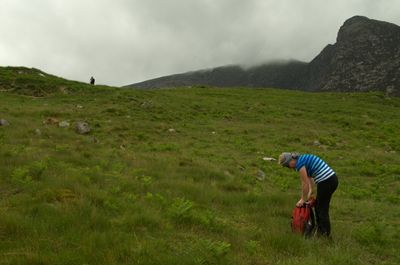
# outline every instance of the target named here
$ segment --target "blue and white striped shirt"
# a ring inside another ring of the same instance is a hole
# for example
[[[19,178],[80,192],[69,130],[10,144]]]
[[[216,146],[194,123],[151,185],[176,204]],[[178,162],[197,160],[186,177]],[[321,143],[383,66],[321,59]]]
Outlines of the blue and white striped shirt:
[[[329,178],[335,174],[335,172],[329,167],[327,163],[317,156],[310,154],[302,154],[304,155],[300,155],[297,161],[296,166],[296,171],[298,171],[304,166],[306,169],[308,176],[313,178],[315,183],[318,183],[323,181]]]

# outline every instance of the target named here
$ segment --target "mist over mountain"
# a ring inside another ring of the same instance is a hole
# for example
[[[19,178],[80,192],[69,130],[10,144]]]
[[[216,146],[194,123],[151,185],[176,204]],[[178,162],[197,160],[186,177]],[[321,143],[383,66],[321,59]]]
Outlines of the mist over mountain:
[[[355,16],[345,21],[339,30],[335,44],[329,44],[309,63],[292,60],[268,63],[247,68],[237,65],[226,66],[161,77],[130,85],[127,87],[142,88],[155,88],[189,86],[239,87],[269,87],[315,91],[386,91],[392,94],[399,94],[400,88],[400,26],[390,23],[371,19],[361,16]]]
[[[173,87],[198,85],[222,87],[233,87],[237,86],[246,87],[260,87],[265,86],[285,88],[292,88],[301,89],[302,80],[307,70],[307,63],[298,61],[282,61],[246,68],[239,65],[224,66],[211,69],[207,69],[191,72],[157,78],[133,85],[130,86],[141,88],[152,88]]]

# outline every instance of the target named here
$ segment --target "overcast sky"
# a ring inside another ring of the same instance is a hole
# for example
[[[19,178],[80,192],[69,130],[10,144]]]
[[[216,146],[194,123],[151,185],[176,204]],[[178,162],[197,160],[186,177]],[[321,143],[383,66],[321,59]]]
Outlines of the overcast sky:
[[[346,19],[355,15],[362,15],[400,25],[400,0],[197,0],[0,0],[0,66],[24,66],[38,68],[46,72],[74,80],[88,81],[92,74],[99,83],[118,86],[125,85],[165,75],[230,64],[238,64],[251,65],[278,59],[294,59],[309,61],[318,54],[325,45],[335,42],[337,31]]]

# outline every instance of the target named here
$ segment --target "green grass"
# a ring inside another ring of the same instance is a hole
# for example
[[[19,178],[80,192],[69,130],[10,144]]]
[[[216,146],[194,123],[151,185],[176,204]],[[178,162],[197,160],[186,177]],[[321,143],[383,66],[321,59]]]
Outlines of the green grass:
[[[68,93],[64,94],[50,85],[44,97],[34,97],[8,92],[0,93],[0,117],[8,120],[12,125],[0,129],[0,264],[399,264],[400,227],[398,206],[400,202],[400,139],[398,135],[400,128],[400,98],[387,98],[378,93],[312,93],[267,89],[220,89],[202,88],[143,91],[89,86],[65,81]],[[319,154],[334,168],[341,182],[330,206],[334,242],[318,239],[306,240],[291,233],[289,224],[293,207],[299,196],[299,179],[295,172],[279,167],[275,162],[263,161],[263,157],[277,157],[281,151],[292,151]],[[75,134],[74,121],[88,121],[93,131],[88,135]],[[47,117],[70,121],[70,129],[42,123]],[[265,180],[256,179],[259,169],[266,173]],[[313,144],[317,139],[323,145],[317,146]]]

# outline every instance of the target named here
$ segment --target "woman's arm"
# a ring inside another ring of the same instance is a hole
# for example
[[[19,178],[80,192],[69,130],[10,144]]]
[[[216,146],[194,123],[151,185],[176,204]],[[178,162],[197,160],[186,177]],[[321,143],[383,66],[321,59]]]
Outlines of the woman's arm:
[[[302,183],[301,188],[301,198],[296,204],[296,206],[301,207],[307,201],[309,197],[312,193],[312,184],[308,175],[305,167],[303,166],[299,171],[301,182]]]

